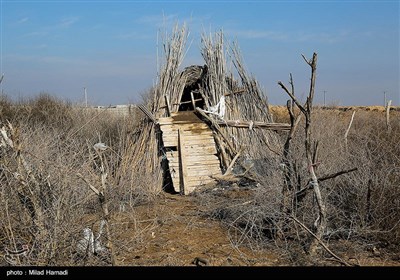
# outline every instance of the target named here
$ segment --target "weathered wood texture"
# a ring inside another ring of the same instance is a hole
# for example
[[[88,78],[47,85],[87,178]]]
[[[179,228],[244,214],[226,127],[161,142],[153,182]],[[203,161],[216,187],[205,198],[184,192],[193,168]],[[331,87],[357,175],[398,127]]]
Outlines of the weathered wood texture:
[[[228,126],[240,128],[262,128],[272,130],[290,130],[290,124],[282,123],[269,123],[257,121],[253,121],[235,120],[226,120],[222,121],[218,121],[219,126]]]
[[[210,176],[221,175],[220,163],[217,156],[217,152],[212,132],[210,128],[204,123],[191,111],[184,112],[172,113],[171,117],[159,118],[158,121],[162,134],[164,146],[166,149],[166,155],[168,160],[170,173],[172,178],[173,184],[175,191],[180,192],[184,194],[188,194],[194,190],[196,186],[207,184],[216,181]],[[184,174],[180,175],[183,169]]]

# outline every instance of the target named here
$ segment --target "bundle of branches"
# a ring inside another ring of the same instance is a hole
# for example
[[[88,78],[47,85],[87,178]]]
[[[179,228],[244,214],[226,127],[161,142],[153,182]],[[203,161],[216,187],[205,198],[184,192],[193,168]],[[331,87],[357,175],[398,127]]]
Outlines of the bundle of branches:
[[[163,41],[164,59],[159,72],[158,82],[156,86],[152,110],[153,114],[157,112],[156,117],[163,117],[167,115],[168,110],[177,111],[179,106],[179,102],[185,85],[185,80],[182,81],[182,77],[179,73],[179,68],[183,60],[185,53],[185,48],[188,35],[188,31],[186,25],[184,24],[180,29],[177,24],[174,28],[172,33],[169,38],[167,34]],[[168,103],[172,104],[172,108],[167,108]]]
[[[271,131],[252,127],[253,122],[263,122],[268,123],[272,122],[272,118],[269,112],[268,102],[266,97],[262,92],[255,78],[249,75],[245,68],[237,43],[230,44],[227,48],[224,44],[224,36],[222,31],[215,34],[214,39],[211,35],[202,37],[202,55],[208,67],[208,72],[207,83],[203,90],[202,95],[208,106],[216,106],[223,96],[225,98],[226,106],[225,116],[223,120],[219,122],[221,127],[217,130],[222,133],[221,137],[224,141],[216,139],[221,153],[226,154],[227,162],[231,162],[237,154],[239,150],[243,149],[241,154],[240,161],[250,160],[253,167],[260,174],[264,174],[266,161],[273,159],[280,149],[278,139]],[[236,73],[227,70],[226,56],[236,69]],[[234,124],[242,121],[251,123],[249,127],[240,127]],[[224,120],[230,120],[230,125],[225,125]],[[214,115],[208,115],[216,121],[218,120]],[[256,159],[258,163],[254,164]],[[238,75],[238,79],[234,78]],[[225,164],[225,168],[229,167]]]
[[[161,136],[155,122],[157,118],[166,116],[169,109],[167,104],[173,104],[173,108],[176,112],[179,106],[178,104],[185,85],[179,72],[179,68],[184,57],[184,53],[188,32],[185,24],[180,28],[176,25],[171,35],[166,34],[163,41],[164,60],[160,68],[158,78],[158,82],[155,87],[149,92],[150,96],[146,104],[141,107],[148,112],[147,116],[143,116],[138,126],[133,134],[134,139],[133,144],[129,147],[122,164],[126,170],[130,169],[129,175],[137,177],[130,182],[136,182],[142,187],[149,188],[155,194],[162,190],[158,187],[162,185],[163,175],[163,171],[162,164],[165,164],[161,144]],[[144,182],[137,182],[138,178],[144,179]],[[152,122],[148,117],[152,114]]]

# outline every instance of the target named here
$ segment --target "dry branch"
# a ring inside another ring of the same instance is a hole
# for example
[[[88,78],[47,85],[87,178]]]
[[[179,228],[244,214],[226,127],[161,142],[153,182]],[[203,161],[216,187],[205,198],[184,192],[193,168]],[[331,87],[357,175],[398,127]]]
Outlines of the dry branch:
[[[167,110],[167,116],[170,117],[171,115],[171,109],[169,99],[167,95],[166,94],[164,95],[165,101],[166,106],[165,104],[165,106]]]
[[[243,150],[243,148],[241,148],[237,154],[235,156],[227,168],[225,174],[224,172],[223,176],[227,176],[228,175],[232,172],[232,168],[234,165],[236,161],[239,157]]]
[[[346,266],[352,266],[332,252],[320,238],[316,235],[306,226],[302,223],[296,218],[294,216],[290,215],[289,217],[294,221],[300,225],[302,227],[315,238],[316,241],[331,255],[338,261]]]
[[[297,105],[305,117],[305,139],[304,143],[309,175],[310,176],[309,185],[313,188],[318,208],[318,216],[315,221],[316,233],[317,238],[321,238],[326,226],[326,210],[324,201],[323,201],[317,177],[315,173],[315,163],[314,161],[316,153],[316,149],[312,150],[312,146],[313,140],[311,130],[312,112],[313,106],[313,100],[315,89],[317,58],[317,53],[314,52],[312,59],[308,60],[302,55],[303,58],[311,68],[311,76],[308,96],[305,105],[301,105],[295,96],[292,76],[290,73],[290,82],[292,91],[289,91],[287,87],[281,82],[277,82],[291,98],[293,102]],[[315,252],[317,243],[313,242],[310,246],[310,253],[312,254]]]
[[[390,133],[391,129],[389,118],[390,116],[390,109],[392,101],[393,100],[389,100],[386,107],[386,125],[388,133]]]
[[[110,251],[111,263],[114,267],[116,265],[116,261],[113,242],[111,234],[109,218],[108,202],[105,195],[106,189],[107,170],[106,169],[107,164],[105,159],[103,159],[103,151],[96,149],[97,154],[100,159],[101,163],[100,168],[101,173],[100,176],[100,185],[99,189],[94,186],[84,177],[79,173],[77,174],[78,178],[82,179],[88,186],[97,196],[103,213],[103,218],[105,221],[107,240],[107,246]]]
[[[357,168],[353,168],[348,170],[343,170],[332,174],[326,175],[317,179],[320,182],[327,180],[332,179],[341,175],[356,171],[359,169]],[[312,185],[309,181],[307,184],[307,185],[297,192],[296,191],[296,195],[297,199],[304,196],[307,191],[308,190],[312,189]]]
[[[217,123],[221,126],[228,126],[240,128],[248,128],[252,127],[257,128],[262,128],[272,130],[283,131],[290,130],[290,125],[285,123],[270,123],[255,121],[234,120],[225,120],[221,121],[217,121]]]
[[[318,180],[322,182],[323,181],[330,179],[332,179],[341,175],[356,171],[359,169],[357,168],[352,168],[352,169],[340,171],[329,175],[324,176],[319,178]]]
[[[302,115],[300,113],[296,118],[293,110],[294,104],[295,104],[293,100],[287,100],[287,108],[290,118],[290,130],[288,134],[284,145],[283,152],[282,160],[284,169],[284,186],[282,189],[282,211],[286,213],[287,212],[291,212],[289,205],[289,198],[290,194],[289,192],[293,191],[293,183],[296,179],[295,168],[294,170],[293,164],[290,159],[290,148],[293,137],[299,123]],[[292,93],[294,93],[294,85],[292,79],[291,81],[292,89]]]
[[[157,121],[154,115],[148,110],[146,106],[142,105],[138,105],[138,108],[153,122],[157,124]],[[168,108],[167,111],[169,111],[169,106],[167,103],[167,108]]]
[[[347,151],[348,147],[348,143],[347,138],[349,132],[354,119],[355,113],[357,111],[353,111],[350,122],[349,123],[349,124],[344,136],[345,142],[345,148]]]
[[[291,86],[292,90],[293,91],[289,91],[285,85],[280,81],[278,83],[282,88],[289,96],[298,107],[303,113],[303,114],[307,114],[306,110],[305,109],[297,99],[294,94],[294,86],[292,74],[290,72],[290,78],[289,82]]]

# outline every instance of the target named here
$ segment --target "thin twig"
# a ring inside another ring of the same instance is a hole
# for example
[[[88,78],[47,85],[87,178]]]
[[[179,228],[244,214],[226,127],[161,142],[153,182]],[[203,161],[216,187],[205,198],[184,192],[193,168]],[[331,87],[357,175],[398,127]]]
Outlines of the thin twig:
[[[296,218],[292,215],[290,215],[289,218],[290,218],[300,225],[302,227],[316,239],[326,251],[330,254],[338,261],[346,266],[354,266],[352,265],[351,265],[339,257],[331,251],[323,241],[319,238],[306,226]]]

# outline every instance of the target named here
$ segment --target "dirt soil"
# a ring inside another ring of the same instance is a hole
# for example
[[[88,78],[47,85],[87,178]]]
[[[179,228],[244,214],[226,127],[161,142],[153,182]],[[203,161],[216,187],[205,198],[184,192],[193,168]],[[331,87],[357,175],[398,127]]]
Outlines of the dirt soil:
[[[329,255],[313,261],[299,260],[305,257],[299,253],[299,259],[287,258],[287,250],[275,249],[271,246],[258,250],[244,246],[234,246],[235,242],[230,240],[227,228],[223,227],[220,221],[209,219],[195,202],[195,197],[169,194],[163,194],[152,203],[134,207],[134,213],[127,211],[114,216],[115,228],[119,228],[115,243],[117,254],[117,265],[122,266],[252,266],[304,266],[340,266],[341,264],[332,260]],[[400,266],[400,252],[386,253],[386,248],[381,248],[377,245],[367,249],[349,241],[341,240],[328,245],[348,263],[363,266]]]
[[[126,239],[132,239],[133,231],[142,231],[135,237],[141,241],[132,248],[124,252],[118,257],[118,265],[161,266],[236,266],[275,266],[279,264],[279,256],[271,252],[255,252],[248,248],[238,248],[232,245],[226,230],[222,227],[220,222],[204,217],[191,196],[164,194],[156,202],[149,205],[143,205],[136,208],[138,219],[129,222],[129,215],[119,217],[121,223],[129,223],[124,233],[118,238],[123,244]]]

